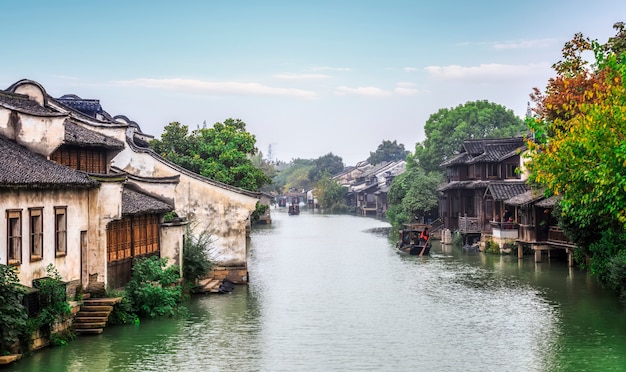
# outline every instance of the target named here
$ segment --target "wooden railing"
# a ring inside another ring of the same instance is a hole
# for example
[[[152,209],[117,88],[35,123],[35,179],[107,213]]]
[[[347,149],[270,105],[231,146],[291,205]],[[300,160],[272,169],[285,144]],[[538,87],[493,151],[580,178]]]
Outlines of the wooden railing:
[[[564,244],[572,244],[572,242],[567,238],[562,230],[562,229],[557,226],[549,226],[548,235],[548,241],[550,242],[554,242]]]
[[[475,217],[459,216],[458,224],[460,233],[479,233],[482,231],[481,226],[479,223],[479,218]]]

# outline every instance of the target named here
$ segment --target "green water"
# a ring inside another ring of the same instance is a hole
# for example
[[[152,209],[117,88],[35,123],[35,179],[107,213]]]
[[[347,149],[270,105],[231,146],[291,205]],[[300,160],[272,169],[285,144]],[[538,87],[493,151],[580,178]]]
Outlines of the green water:
[[[348,216],[327,216],[303,212],[297,217],[273,211],[274,224],[253,230],[249,251],[250,285],[236,288],[233,294],[202,296],[192,298],[189,318],[143,321],[137,326],[108,327],[101,336],[81,336],[68,346],[42,350],[4,370],[20,371],[626,371],[626,311],[613,294],[600,288],[587,274],[555,261],[536,264],[531,256],[521,261],[514,257],[464,253],[457,249],[435,245],[429,257],[400,256],[395,252],[392,241],[382,232],[388,224],[374,219]]]

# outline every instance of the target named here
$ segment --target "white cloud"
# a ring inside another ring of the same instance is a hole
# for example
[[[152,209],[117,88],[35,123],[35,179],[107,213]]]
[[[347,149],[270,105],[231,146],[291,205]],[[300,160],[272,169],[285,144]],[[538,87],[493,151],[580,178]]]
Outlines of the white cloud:
[[[545,62],[540,64],[513,65],[497,64],[483,64],[476,66],[462,66],[458,65],[438,66],[430,66],[424,68],[434,77],[439,78],[453,80],[471,80],[482,79],[487,80],[500,79],[516,79],[540,75],[544,75],[546,71],[550,69],[550,65]]]
[[[542,48],[553,46],[556,41],[555,39],[539,39],[535,40],[529,40],[510,42],[497,42],[492,45],[496,49],[506,49],[504,50],[519,49]]]
[[[323,74],[302,74],[288,73],[285,73],[281,74],[276,74],[272,76],[279,79],[292,80],[302,80],[321,79],[325,79],[330,77],[329,75]]]
[[[344,86],[336,87],[334,94],[339,96],[352,95],[369,96],[376,97],[389,96],[393,94],[392,92],[375,87],[361,87],[353,88]]]
[[[395,95],[402,95],[402,96],[419,94],[418,90],[414,88],[415,84],[408,82],[398,82],[393,90],[387,90],[371,86],[367,87],[356,87],[356,88],[344,86],[337,87],[334,92],[334,95],[341,96],[353,95],[375,97],[385,97]]]
[[[417,68],[413,67],[404,67],[403,70],[408,72],[417,71]]]
[[[160,79],[140,78],[140,79],[117,81],[115,83],[120,85],[169,90],[181,91],[187,93],[215,95],[221,94],[238,95],[286,96],[290,96],[304,98],[315,98],[317,93],[300,89],[273,87],[257,83],[235,82],[215,82],[187,79]]]
[[[351,68],[347,68],[324,66],[317,66],[319,67],[314,67],[309,70],[313,71],[351,71]]]

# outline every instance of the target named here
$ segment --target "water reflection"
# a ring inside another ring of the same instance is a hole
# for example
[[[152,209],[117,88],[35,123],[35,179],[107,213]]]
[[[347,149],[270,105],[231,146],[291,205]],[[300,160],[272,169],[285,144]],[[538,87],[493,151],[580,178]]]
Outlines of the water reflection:
[[[626,364],[626,313],[614,296],[596,285],[588,275],[559,262],[535,263],[533,257],[519,261],[516,256],[498,256],[464,252],[449,246],[435,245],[429,257],[402,256],[396,253],[393,240],[386,235],[387,223],[373,219],[348,216],[328,216],[303,212],[299,217],[275,212],[272,225],[254,229],[249,248],[250,285],[237,288],[232,295],[196,297],[192,302],[189,318],[142,322],[138,327],[107,328],[103,335],[83,338],[64,348],[50,349],[15,365],[19,370],[74,371],[83,370],[122,371],[415,371],[521,371],[618,370]]]

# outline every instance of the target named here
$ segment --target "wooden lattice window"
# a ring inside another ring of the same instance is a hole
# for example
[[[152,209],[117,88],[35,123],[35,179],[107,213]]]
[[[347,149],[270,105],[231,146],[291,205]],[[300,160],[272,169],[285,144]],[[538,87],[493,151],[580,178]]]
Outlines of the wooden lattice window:
[[[55,252],[56,256],[62,256],[67,254],[67,207],[55,207]]]
[[[85,149],[77,147],[65,146],[52,153],[51,160],[63,165],[68,166],[74,169],[84,171],[90,173],[107,174],[107,168],[106,155],[105,151],[100,151],[96,149]]]
[[[124,219],[110,222],[107,226],[107,246],[108,260],[109,262],[116,261],[132,257],[131,246],[131,222],[130,218],[126,217]]]
[[[43,208],[29,208],[30,221],[29,225],[30,231],[29,230],[30,238],[29,240],[30,244],[30,260],[33,261],[41,260],[43,257]]]
[[[21,250],[22,246],[21,219],[21,211],[16,210],[7,211],[7,249],[8,265],[17,265],[21,264],[21,260],[22,254]]]

